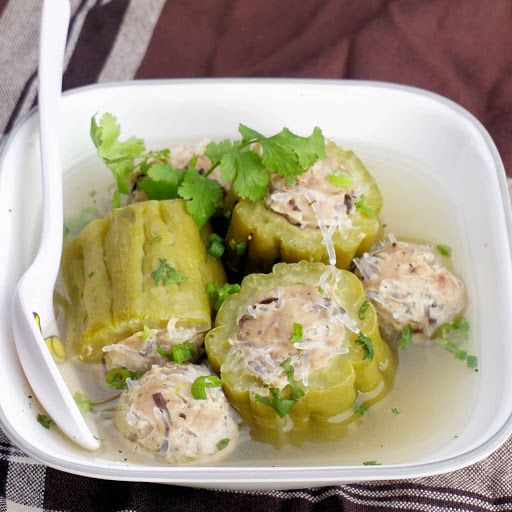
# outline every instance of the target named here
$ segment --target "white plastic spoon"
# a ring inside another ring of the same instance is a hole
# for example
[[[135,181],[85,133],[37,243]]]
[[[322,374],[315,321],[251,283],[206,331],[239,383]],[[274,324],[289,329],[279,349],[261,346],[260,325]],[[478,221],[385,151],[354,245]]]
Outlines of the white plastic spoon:
[[[18,354],[27,378],[35,394],[45,409],[61,430],[74,441],[86,449],[95,450],[100,446],[99,441],[93,436],[72,397],[47,347],[34,317],[34,312],[40,316],[42,332],[46,335],[59,335],[53,307],[53,292],[59,269],[63,238],[63,214],[62,179],[59,149],[59,112],[62,82],[63,63],[70,12],[69,0],[46,0],[43,5],[39,57],[39,86],[38,93],[43,191],[42,231],[41,242],[35,260],[19,281],[13,297],[13,329]]]

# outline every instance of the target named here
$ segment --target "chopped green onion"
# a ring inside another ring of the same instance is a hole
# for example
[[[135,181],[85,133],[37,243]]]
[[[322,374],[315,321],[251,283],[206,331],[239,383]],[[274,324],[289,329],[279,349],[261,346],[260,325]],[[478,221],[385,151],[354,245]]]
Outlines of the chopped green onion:
[[[121,389],[125,387],[127,379],[138,380],[143,373],[140,371],[131,371],[125,368],[121,367],[115,367],[107,370],[105,377],[105,381],[108,386],[113,389]]]
[[[413,329],[411,325],[407,325],[401,335],[398,346],[400,349],[404,349],[406,347],[411,343],[413,335]]]
[[[352,409],[355,414],[363,415],[368,409],[364,404],[360,404],[354,403]]]
[[[46,415],[41,414],[37,414],[37,421],[43,428],[48,429],[54,424],[55,424],[54,420],[50,417]]]
[[[356,338],[355,342],[361,344],[363,347],[364,351],[364,355],[363,360],[370,359],[368,360],[373,360],[374,354],[373,344],[371,339],[362,333],[360,333],[358,337],[359,338]]]
[[[186,362],[189,362],[194,360],[196,356],[196,344],[189,342],[184,342],[180,344],[172,345],[169,350],[167,350],[161,346],[158,346],[156,350],[161,355],[178,364],[182,364]]]
[[[219,259],[223,254],[225,250],[225,246],[221,237],[215,233],[210,235],[210,244],[208,247],[207,251],[209,255],[217,259]]]
[[[318,285],[317,290],[320,294],[323,294],[324,293],[324,289],[320,286],[319,287]]]
[[[217,388],[222,387],[222,382],[220,378],[214,375],[203,375],[195,379],[196,380],[192,383],[191,390],[192,395],[195,399],[202,400],[206,400],[207,396],[205,388]]]
[[[290,339],[290,343],[294,344],[301,341],[303,336],[303,328],[302,324],[293,322],[293,334],[291,338]]]
[[[358,311],[358,317],[360,320],[364,320],[366,313],[370,305],[368,298],[365,298],[364,302],[363,302]]]
[[[229,246],[231,250],[235,251],[235,253],[239,256],[244,255],[247,249],[247,244],[244,242],[237,243],[233,238],[229,242]]]
[[[217,442],[216,446],[217,450],[221,451],[227,447],[230,441],[230,439],[228,438],[224,438]]]
[[[342,173],[338,172],[331,174],[326,177],[327,181],[336,186],[340,188],[344,188],[348,187],[352,185],[353,179],[351,175],[347,173]]]
[[[81,412],[92,412],[94,409],[94,403],[83,394],[81,392],[77,391],[73,396],[75,402],[79,408]]]
[[[227,283],[220,287],[218,287],[212,283],[207,284],[207,293],[213,306],[214,310],[219,310],[221,306],[228,296],[234,294],[239,293],[241,289],[240,285],[236,284],[231,284]]]
[[[437,249],[440,254],[446,257],[451,257],[452,253],[452,251],[451,247],[445,244],[439,244],[438,246],[437,244]]]
[[[366,466],[373,465],[380,465],[382,464],[375,460],[368,460],[363,462],[363,465],[368,465]]]
[[[362,212],[365,216],[370,217],[375,217],[376,213],[374,209],[366,205],[366,197],[363,193],[355,204],[355,207]]]
[[[477,356],[473,355],[469,355],[467,358],[466,363],[467,361],[467,367],[473,369],[477,368],[478,364],[478,360]]]

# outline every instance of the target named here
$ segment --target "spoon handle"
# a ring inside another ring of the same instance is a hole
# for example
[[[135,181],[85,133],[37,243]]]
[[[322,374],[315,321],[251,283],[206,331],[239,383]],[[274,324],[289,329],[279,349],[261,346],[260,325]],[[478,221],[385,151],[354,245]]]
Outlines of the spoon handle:
[[[59,130],[62,81],[62,76],[67,34],[70,15],[70,6],[68,0],[44,1],[41,26],[39,58],[39,80],[38,99],[40,114],[40,133],[43,186],[43,207],[41,243],[36,259],[43,260],[48,277],[55,282],[57,277],[60,263],[59,258],[48,258],[56,252],[49,245],[61,247],[63,235],[62,172],[60,158]]]

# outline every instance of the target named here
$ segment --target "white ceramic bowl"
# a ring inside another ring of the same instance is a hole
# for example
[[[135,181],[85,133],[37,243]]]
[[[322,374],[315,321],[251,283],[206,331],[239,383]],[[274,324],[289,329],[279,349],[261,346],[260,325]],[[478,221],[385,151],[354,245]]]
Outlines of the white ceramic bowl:
[[[182,141],[235,136],[239,121],[270,134],[286,126],[304,134],[318,124],[326,135],[360,151],[371,163],[373,155],[380,155],[371,166],[379,181],[379,162],[385,162],[385,155],[401,155],[402,162],[418,162],[424,175],[443,190],[437,204],[435,195],[423,193],[421,180],[410,198],[411,182],[402,190],[402,175],[387,174],[386,183],[381,183],[385,199],[403,207],[390,210],[389,219],[401,233],[432,240],[429,210],[439,229],[445,224],[455,233],[456,263],[468,286],[474,352],[478,353],[480,370],[470,400],[470,414],[461,426],[457,440],[447,439],[442,445],[404,463],[378,466],[294,465],[272,468],[272,460],[260,465],[209,467],[176,467],[146,466],[107,461],[70,444],[55,432],[42,429],[35,420],[36,408],[16,354],[10,323],[10,302],[14,285],[32,259],[39,234],[40,189],[37,111],[30,114],[16,127],[3,148],[0,163],[0,385],[0,420],[5,431],[25,452],[51,466],[74,473],[108,479],[162,482],[222,488],[290,488],[354,481],[414,477],[454,470],[479,460],[498,447],[512,431],[512,401],[508,393],[512,386],[512,317],[510,310],[512,287],[510,239],[511,219],[505,174],[496,147],[482,125],[464,109],[442,97],[417,89],[381,83],[345,81],[285,80],[168,80],[134,82],[86,87],[65,93],[63,101],[62,159],[64,171],[75,168],[94,154],[88,132],[90,116],[99,111],[111,111],[119,117],[125,134],[135,134],[149,141]],[[410,215],[417,203],[420,214],[411,228]],[[435,420],[440,424],[448,418],[441,416]],[[111,176],[105,171],[105,184]]]

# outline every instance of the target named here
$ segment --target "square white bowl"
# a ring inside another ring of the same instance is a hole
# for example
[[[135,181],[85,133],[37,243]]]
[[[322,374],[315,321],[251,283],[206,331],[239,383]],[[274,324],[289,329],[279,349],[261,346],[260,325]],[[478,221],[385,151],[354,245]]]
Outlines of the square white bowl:
[[[457,227],[459,256],[457,263],[468,285],[473,330],[479,356],[479,373],[470,416],[457,443],[447,443],[442,449],[406,463],[377,466],[299,466],[277,467],[267,466],[178,467],[146,466],[107,461],[75,447],[54,432],[42,429],[35,421],[36,409],[29,397],[30,391],[17,357],[10,322],[10,301],[15,284],[32,260],[39,236],[40,180],[38,122],[37,111],[31,112],[14,130],[4,146],[0,159],[0,340],[0,423],[15,443],[27,453],[53,467],[73,473],[107,479],[160,482],[222,488],[293,488],[356,481],[413,477],[451,471],[477,461],[498,447],[512,431],[512,401],[508,395],[512,385],[512,346],[509,341],[512,330],[511,216],[505,175],[500,157],[488,133],[471,114],[447,99],[422,90],[390,84],[350,81],[306,80],[175,80],[143,81],[85,87],[64,93],[61,149],[64,173],[95,153],[88,134],[90,118],[95,112],[109,111],[118,115],[125,134],[136,134],[150,141],[179,141],[234,137],[240,121],[268,134],[286,126],[302,134],[320,125],[326,135],[355,147],[369,143],[420,162],[448,193],[450,220]],[[417,226],[416,236],[428,238],[428,222]]]

